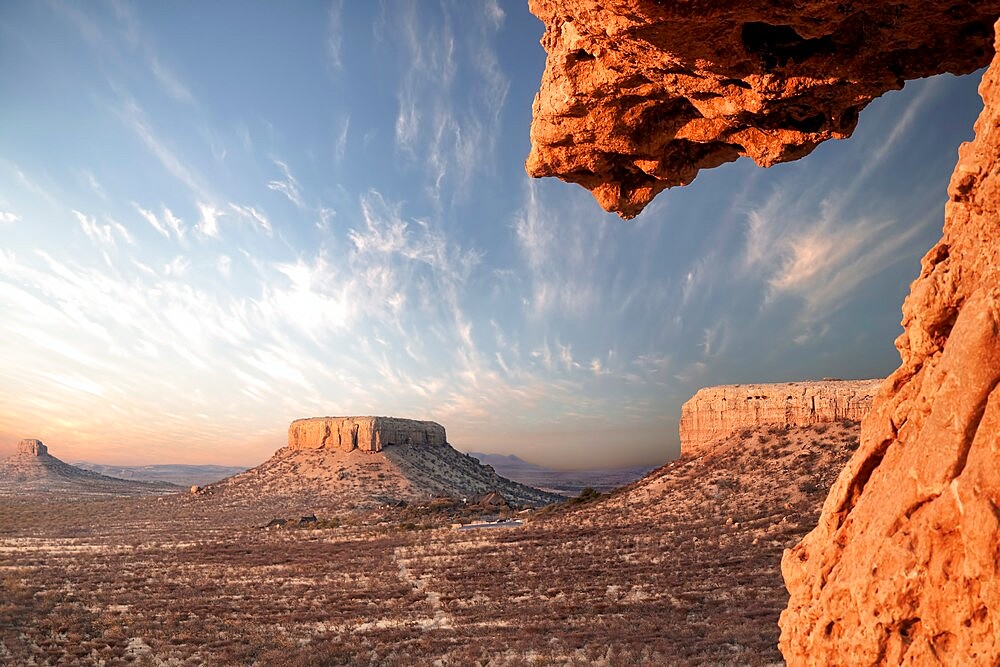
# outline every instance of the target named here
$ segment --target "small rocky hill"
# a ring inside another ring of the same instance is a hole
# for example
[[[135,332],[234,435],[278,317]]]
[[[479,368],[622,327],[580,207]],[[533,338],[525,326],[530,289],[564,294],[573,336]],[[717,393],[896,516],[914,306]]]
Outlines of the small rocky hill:
[[[444,428],[436,423],[381,417],[326,417],[292,422],[289,431],[289,446],[281,448],[267,461],[259,466],[202,489],[198,496],[251,507],[258,506],[274,513],[295,511],[322,510],[335,513],[444,496],[471,499],[490,492],[498,492],[513,506],[540,506],[557,501],[563,497],[512,481],[497,474],[493,468],[457,451],[446,442]]]
[[[101,495],[140,495],[174,493],[181,489],[177,485],[161,482],[149,482],[119,479],[74,467],[49,454],[46,446],[38,439],[26,439],[19,442],[17,454],[0,461],[0,495],[20,495],[40,493],[55,493],[73,496]]]

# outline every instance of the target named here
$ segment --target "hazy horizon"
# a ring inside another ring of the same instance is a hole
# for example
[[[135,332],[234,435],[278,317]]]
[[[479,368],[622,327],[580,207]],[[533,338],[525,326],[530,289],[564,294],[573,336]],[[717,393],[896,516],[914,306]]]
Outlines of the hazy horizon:
[[[495,4],[344,3],[273,6],[268,5],[5,3],[0,11],[0,309],[0,458],[12,453],[21,438],[40,438],[59,459],[119,465],[174,463],[256,466],[283,445],[291,420],[320,415],[380,414],[438,421],[461,451],[509,454],[549,467],[608,468],[661,464],[677,455],[679,406],[703,385],[885,376],[897,367],[900,306],[924,254],[940,236],[948,180],[982,105],[976,90],[981,74],[914,81],[868,106],[852,139],[826,143],[802,160],[764,170],[745,159],[703,173],[689,186],[668,191],[628,224],[602,211],[584,189],[552,179],[531,180],[524,173],[532,102],[543,67],[542,27],[522,2]]]

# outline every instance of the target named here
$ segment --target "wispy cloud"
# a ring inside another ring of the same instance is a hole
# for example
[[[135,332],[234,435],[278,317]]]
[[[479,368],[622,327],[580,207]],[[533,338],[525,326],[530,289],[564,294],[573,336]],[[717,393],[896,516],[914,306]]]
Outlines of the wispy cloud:
[[[454,7],[442,5],[439,14],[424,11],[418,3],[409,3],[393,15],[388,27],[393,33],[404,69],[397,95],[398,108],[395,123],[396,147],[410,160],[421,161],[426,173],[426,193],[439,202],[446,189],[460,200],[475,174],[490,165],[500,130],[500,121],[509,87],[509,80],[500,68],[494,45],[504,18],[503,11],[493,3],[454,17]],[[462,31],[453,30],[457,20],[462,22]],[[461,49],[464,58],[455,57]]]
[[[230,202],[229,205],[230,209],[243,219],[247,220],[256,225],[262,230],[269,235],[272,233],[272,229],[271,224],[264,213],[254,207],[241,205]]]
[[[136,134],[147,148],[157,159],[165,169],[187,187],[193,193],[203,198],[208,198],[206,190],[202,184],[202,179],[194,173],[193,169],[184,164],[168,146],[154,132],[147,117],[135,100],[127,99],[116,112],[121,120]]]
[[[218,219],[225,214],[224,212],[212,204],[198,201],[197,206],[200,218],[197,229],[201,234],[207,237],[218,238],[220,236]]]
[[[283,176],[282,180],[275,179],[268,182],[266,186],[270,189],[281,193],[300,209],[305,209],[306,206],[301,196],[298,182],[291,173],[287,164],[279,159],[273,159],[274,164],[278,166],[282,172]]]
[[[336,0],[331,3],[328,11],[327,30],[327,54],[330,65],[336,72],[343,68],[342,56],[343,33],[344,29],[342,20],[343,8],[343,0]]]
[[[0,224],[12,224],[21,220],[21,217],[9,211],[4,211],[0,210]]]
[[[183,239],[186,229],[181,219],[179,218],[166,206],[162,207],[162,213],[160,219],[150,210],[144,208],[133,202],[133,206],[143,219],[145,219],[153,228],[165,238],[170,238],[172,231],[174,239],[179,240]]]
[[[110,218],[106,224],[99,224],[94,217],[88,216],[76,210],[71,211],[77,219],[86,236],[94,243],[105,250],[117,248],[116,237],[130,244],[134,243],[132,236],[124,226]]]
[[[816,210],[810,201],[798,199],[794,193],[784,190],[775,193],[764,205],[749,212],[747,218],[747,237],[744,262],[747,272],[764,277],[767,285],[766,304],[792,294],[802,300],[804,306],[800,314],[802,325],[813,325],[840,309],[862,284],[907,254],[902,252],[922,230],[923,224],[903,224],[893,218],[880,219],[863,216],[845,220],[843,205],[824,200]]]

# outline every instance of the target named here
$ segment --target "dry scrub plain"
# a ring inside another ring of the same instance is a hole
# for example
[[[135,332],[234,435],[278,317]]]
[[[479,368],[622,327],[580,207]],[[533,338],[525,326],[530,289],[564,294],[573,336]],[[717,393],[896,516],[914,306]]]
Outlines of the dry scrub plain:
[[[455,531],[449,503],[324,516],[300,529],[294,515],[284,528],[260,529],[268,512],[266,498],[240,508],[193,496],[61,500],[57,495],[0,499],[0,665],[188,665],[600,665],[779,665],[777,615],[787,600],[778,569],[781,552],[814,525],[825,492],[857,443],[856,424],[739,433],[702,458],[676,461],[616,493],[533,512],[523,527]]]

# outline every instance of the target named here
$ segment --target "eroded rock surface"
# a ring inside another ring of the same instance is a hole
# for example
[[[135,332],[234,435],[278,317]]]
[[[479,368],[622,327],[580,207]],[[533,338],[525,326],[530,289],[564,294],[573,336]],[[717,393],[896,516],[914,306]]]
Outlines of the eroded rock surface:
[[[764,425],[803,426],[828,422],[845,421],[860,422],[871,408],[872,400],[883,380],[835,380],[765,384],[746,384],[709,387],[700,390],[681,407],[680,432],[682,456],[698,455],[704,447],[713,441],[745,429],[758,429]]]
[[[903,86],[905,80],[945,72],[968,73],[987,64],[992,56],[992,23],[1000,14],[1000,1],[960,2],[917,0],[897,2],[818,0],[790,3],[719,0],[688,2],[656,2],[652,0],[529,0],[531,11],[545,23],[546,66],[533,107],[532,148],[525,167],[532,177],[553,176],[588,188],[603,208],[631,219],[664,188],[690,183],[699,171],[747,156],[763,167],[805,156],[824,140],[851,136],[861,111],[873,98]]]
[[[861,447],[838,479],[826,501],[818,527],[783,558],[783,573],[792,598],[782,617],[781,649],[790,664],[815,664],[819,661],[859,664],[996,664],[1000,651],[1000,319],[1000,61],[996,59],[979,87],[986,106],[977,122],[975,140],[960,147],[958,163],[950,183],[943,239],[927,253],[903,309],[904,332],[896,341],[903,365],[885,382],[863,427]]]
[[[289,427],[288,445],[291,450],[310,449],[337,449],[348,452],[358,449],[369,452],[379,452],[387,445],[446,445],[446,435],[444,427],[435,422],[386,417],[325,417],[294,420]]]

